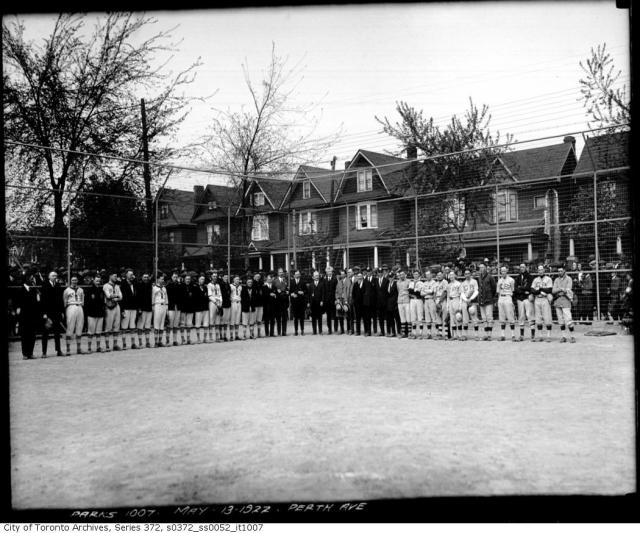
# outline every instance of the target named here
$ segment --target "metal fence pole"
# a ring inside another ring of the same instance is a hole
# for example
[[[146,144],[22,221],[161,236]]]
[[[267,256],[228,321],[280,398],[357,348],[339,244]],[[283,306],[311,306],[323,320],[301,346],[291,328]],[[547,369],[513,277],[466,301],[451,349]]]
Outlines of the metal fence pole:
[[[296,241],[296,211],[294,208],[293,210],[291,234],[292,235],[293,251],[293,260],[294,270],[298,268],[297,264]]]
[[[230,212],[230,205],[227,208],[227,274],[231,279],[230,269],[231,271],[231,232],[230,223],[231,219]]]
[[[598,320],[601,317],[600,300],[599,266],[600,258],[598,240],[598,217],[597,210],[598,206],[597,197],[597,172],[594,167],[593,179],[594,197],[594,230],[596,269],[596,305]]]
[[[157,282],[158,274],[159,252],[159,232],[158,227],[159,223],[158,216],[158,202],[159,194],[154,203],[155,216],[154,241],[154,278]]]
[[[346,219],[345,223],[346,227],[346,251],[347,265],[347,269],[351,264],[349,250],[349,205],[347,204],[345,205],[346,211]]]
[[[69,212],[68,216],[68,220],[67,243],[67,285],[70,285],[71,273],[71,259],[72,255],[71,246],[71,215]]]
[[[496,181],[495,200],[494,205],[496,220],[496,234],[497,256],[496,254],[498,273],[500,270],[501,265],[500,260],[500,238],[499,225],[500,227],[499,220],[499,206],[498,185]],[[505,208],[506,211],[506,205]]]
[[[416,259],[416,269],[420,269],[419,262],[419,239],[418,234],[419,236],[418,227],[418,199],[417,194],[414,198],[415,222],[415,237]]]

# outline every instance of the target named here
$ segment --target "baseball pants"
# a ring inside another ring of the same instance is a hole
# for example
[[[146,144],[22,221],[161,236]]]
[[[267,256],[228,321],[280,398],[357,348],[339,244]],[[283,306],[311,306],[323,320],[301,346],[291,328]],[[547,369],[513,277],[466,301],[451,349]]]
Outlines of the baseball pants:
[[[498,300],[499,323],[504,325],[507,321],[510,325],[515,323],[514,310],[514,305],[511,296],[501,296]]]
[[[83,329],[84,323],[84,315],[83,308],[78,305],[69,305],[66,309],[66,330],[67,336],[76,335],[81,337]]]
[[[122,313],[122,319],[120,325],[121,329],[125,330],[130,329],[136,329],[136,317],[137,311],[134,309],[125,309]]]
[[[241,302],[232,302],[231,306],[230,319],[230,325],[240,325],[241,319]]]
[[[167,313],[167,304],[154,304],[153,309],[153,326],[155,330],[164,331],[165,327],[165,321]]]
[[[153,315],[152,311],[141,311],[141,312],[137,320],[137,329],[142,330],[147,329],[145,330],[151,329],[152,321],[152,315]]]
[[[400,318],[400,322],[402,323],[406,323],[410,322],[411,318],[411,314],[410,303],[398,303],[398,311]]]
[[[494,307],[492,303],[491,304],[481,305],[480,306],[481,317],[481,321],[484,322],[486,327],[493,327],[493,309]]]
[[[422,300],[418,298],[410,300],[410,311],[411,321],[413,324],[424,323],[424,306]]]
[[[181,312],[180,319],[180,326],[183,327],[191,327],[193,326],[194,314],[193,312]]]
[[[209,325],[209,312],[208,310],[206,311],[197,311],[195,314],[195,327],[208,327]]]
[[[87,319],[87,333],[92,335],[95,334],[100,335],[103,330],[104,321],[104,317],[93,317],[89,316]]]
[[[468,326],[471,320],[474,327],[478,325],[478,307],[476,302],[463,302],[462,305],[463,325]]]
[[[242,312],[242,325],[249,326],[253,326],[255,322],[256,312],[254,311],[251,311],[247,312]]]
[[[431,298],[426,298],[424,301],[424,312],[425,320],[426,324],[433,324],[438,323],[438,316],[435,301]]]
[[[556,313],[559,325],[561,326],[565,325],[569,327],[573,325],[572,316],[570,307],[556,307]]]
[[[518,312],[518,318],[520,327],[524,326],[527,320],[531,326],[535,323],[535,311],[533,302],[532,302],[527,299],[523,300],[517,300]]]
[[[541,324],[544,322],[544,326],[548,326],[552,325],[552,312],[550,303],[545,295],[544,297],[537,297],[534,303],[536,324]]]
[[[168,323],[168,328],[178,328],[180,324],[181,318],[181,312],[176,309],[167,309]]]
[[[116,307],[112,309],[107,308],[105,312],[104,329],[105,333],[114,332],[118,332],[120,329],[120,309],[117,304]]]

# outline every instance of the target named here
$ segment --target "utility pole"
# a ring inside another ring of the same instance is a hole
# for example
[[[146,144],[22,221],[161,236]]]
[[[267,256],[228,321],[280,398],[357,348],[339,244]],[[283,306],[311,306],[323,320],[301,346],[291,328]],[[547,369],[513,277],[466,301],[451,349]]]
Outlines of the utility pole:
[[[145,190],[146,209],[148,225],[149,229],[151,230],[153,223],[153,219],[151,193],[151,178],[149,166],[148,131],[146,115],[145,101],[142,97],[141,102],[142,137],[143,159],[144,159],[143,170],[143,175]]]

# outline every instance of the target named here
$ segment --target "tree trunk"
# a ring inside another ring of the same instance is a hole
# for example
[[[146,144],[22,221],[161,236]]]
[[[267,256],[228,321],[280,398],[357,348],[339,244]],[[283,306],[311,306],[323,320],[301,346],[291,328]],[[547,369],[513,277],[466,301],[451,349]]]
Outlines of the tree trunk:
[[[66,266],[66,256],[68,252],[67,247],[67,241],[60,238],[66,237],[67,232],[67,228],[64,221],[64,212],[62,202],[62,191],[57,188],[54,192],[54,213],[53,236],[56,237],[53,241],[54,256],[56,263],[55,267]]]

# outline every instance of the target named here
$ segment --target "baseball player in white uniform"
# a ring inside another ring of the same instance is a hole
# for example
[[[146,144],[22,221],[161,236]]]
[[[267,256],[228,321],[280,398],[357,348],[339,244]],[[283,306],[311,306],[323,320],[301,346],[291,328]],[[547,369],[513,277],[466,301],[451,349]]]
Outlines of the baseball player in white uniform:
[[[230,332],[230,340],[234,340],[234,331],[235,333],[235,340],[240,340],[239,333],[239,329],[241,322],[242,313],[241,312],[241,294],[242,288],[239,277],[235,275],[232,286],[230,287],[231,291],[231,301]]]
[[[162,347],[166,345],[162,342],[168,308],[168,298],[164,275],[159,275],[155,285],[152,288],[152,301],[154,337],[154,347]]]
[[[422,296],[423,281],[420,278],[420,272],[416,269],[413,273],[413,278],[409,283],[410,309],[412,329],[410,338],[417,339],[417,331],[418,325],[420,330],[420,339],[423,339],[424,329],[424,308]]]
[[[222,309],[222,295],[218,281],[216,272],[211,273],[211,280],[207,287],[207,291],[209,302],[209,321],[211,332],[210,337],[213,342],[220,342],[222,338],[221,325],[221,316],[219,311]]]
[[[166,286],[168,301],[167,319],[166,340],[166,345],[171,346],[173,337],[173,345],[178,347],[178,332],[181,320],[180,301],[182,297],[182,287],[179,278],[178,272],[174,271],[171,276],[171,279]]]
[[[506,322],[509,322],[512,341],[516,342],[515,331],[515,316],[513,298],[515,287],[515,281],[512,277],[508,275],[507,267],[503,266],[500,270],[500,277],[497,282],[496,289],[496,293],[498,296],[498,301],[499,321],[501,329],[501,336],[499,340],[505,341],[505,332]]]
[[[436,276],[435,300],[437,317],[436,325],[438,333],[437,338],[439,341],[447,338],[446,332],[443,336],[444,319],[446,319],[447,307],[447,290],[448,282],[444,280],[442,271],[439,271]]]
[[[553,298],[552,294],[553,282],[549,276],[545,274],[545,267],[541,263],[537,268],[538,275],[533,279],[531,286],[531,292],[534,297],[534,304],[536,325],[538,332],[537,342],[543,342],[542,334],[543,322],[546,329],[546,336],[544,340],[551,343],[552,318],[551,301]]]
[[[449,273],[449,282],[447,288],[447,307],[450,320],[450,326],[452,331],[451,340],[462,340],[461,329],[463,320],[461,296],[462,290],[462,284],[457,280],[455,272],[451,271]]]
[[[471,318],[474,329],[474,337],[476,341],[480,340],[479,334],[478,313],[478,305],[477,300],[479,292],[478,282],[471,276],[471,270],[465,269],[465,278],[461,284],[461,297],[463,324],[463,333],[462,340],[466,340],[467,336],[469,323]]]
[[[399,273],[399,278],[396,284],[398,293],[398,309],[402,333],[401,338],[408,338],[409,324],[411,320],[410,300],[409,291],[409,286],[410,282],[406,279],[406,274],[402,269]]]
[[[70,280],[70,286],[63,291],[63,299],[65,308],[66,324],[66,355],[70,355],[70,344],[72,336],[76,338],[77,354],[86,353],[81,350],[82,333],[84,325],[84,314],[83,310],[84,302],[84,293],[82,288],[78,287],[78,280],[77,276],[72,276]]]
[[[560,326],[562,336],[560,342],[567,342],[566,333],[566,328],[568,328],[570,333],[570,342],[575,344],[574,325],[572,320],[571,307],[573,298],[572,283],[571,277],[567,275],[564,267],[558,267],[558,275],[553,283],[552,293],[555,297],[554,306],[556,309],[557,319]]]
[[[256,338],[260,338],[260,332],[262,325],[263,321],[263,317],[264,307],[262,304],[262,299],[257,299],[260,305],[256,305],[255,310]],[[260,273],[256,273],[253,278],[254,281],[253,284],[254,289],[260,293],[262,292],[262,282]]]
[[[435,295],[437,283],[433,278],[431,270],[427,270],[425,273],[425,280],[423,283],[421,291],[421,295],[424,301],[424,311],[425,323],[428,329],[427,339],[432,339],[432,325],[437,323],[438,317],[435,300]]]
[[[106,350],[110,351],[110,339],[113,334],[113,350],[118,352],[121,348],[118,345],[117,341],[120,328],[120,308],[119,303],[122,299],[122,294],[119,285],[116,283],[118,274],[114,272],[110,274],[108,282],[104,284],[103,289],[105,296],[105,319],[104,324],[105,342]]]

